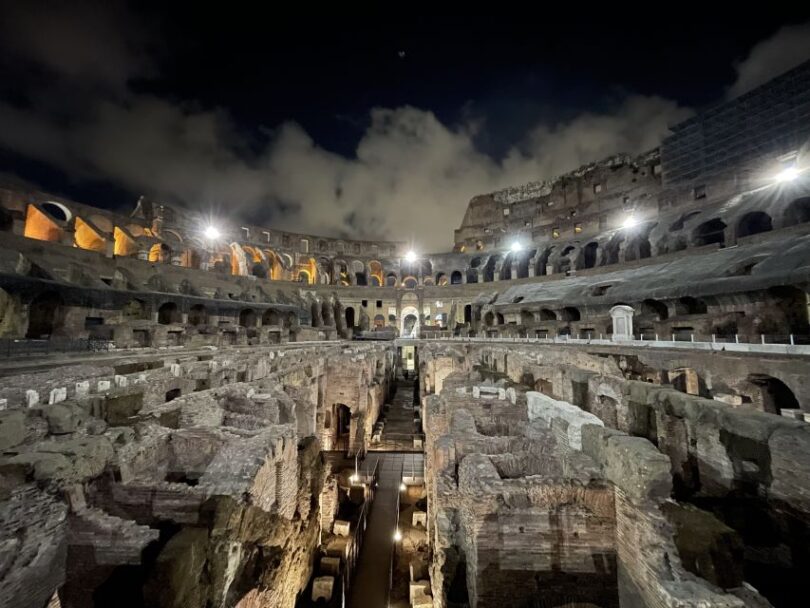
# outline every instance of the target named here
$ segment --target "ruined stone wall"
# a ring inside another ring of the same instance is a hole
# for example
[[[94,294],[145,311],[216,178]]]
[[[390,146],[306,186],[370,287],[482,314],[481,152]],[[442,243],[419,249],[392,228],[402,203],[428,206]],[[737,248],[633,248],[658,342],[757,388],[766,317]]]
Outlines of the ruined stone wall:
[[[0,565],[0,587],[13,606],[39,608],[58,590],[62,608],[109,605],[122,594],[138,605],[191,608],[215,605],[248,607],[291,606],[309,581],[322,523],[335,515],[333,503],[322,518],[319,501],[328,472],[323,465],[316,423],[324,407],[322,386],[328,386],[330,369],[348,374],[359,385],[355,396],[365,405],[370,394],[377,405],[392,374],[393,353],[389,344],[359,344],[328,347],[276,347],[211,351],[203,355],[165,353],[158,357],[112,360],[108,366],[65,366],[2,381],[3,408],[0,414],[0,543],[21,557]],[[39,556],[35,561],[24,558],[34,549]]]

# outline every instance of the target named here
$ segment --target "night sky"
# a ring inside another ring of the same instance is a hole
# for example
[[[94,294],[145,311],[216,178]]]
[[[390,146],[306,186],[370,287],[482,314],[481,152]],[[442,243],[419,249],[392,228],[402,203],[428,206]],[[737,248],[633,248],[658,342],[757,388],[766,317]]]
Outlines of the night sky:
[[[0,0],[0,183],[21,183],[99,207],[129,211],[140,194],[208,213],[230,214],[274,227],[328,235],[411,240],[422,250],[448,250],[470,196],[508,185],[549,177],[617,152],[639,153],[656,146],[670,125],[706,107],[737,95],[810,57],[810,10],[757,8],[757,15],[697,14],[683,7],[681,17],[653,4],[635,8],[634,21],[603,18],[584,9],[569,17],[513,15],[511,19],[488,16],[421,17],[365,12],[363,17],[327,15],[289,18],[235,4],[171,3],[13,3]]]

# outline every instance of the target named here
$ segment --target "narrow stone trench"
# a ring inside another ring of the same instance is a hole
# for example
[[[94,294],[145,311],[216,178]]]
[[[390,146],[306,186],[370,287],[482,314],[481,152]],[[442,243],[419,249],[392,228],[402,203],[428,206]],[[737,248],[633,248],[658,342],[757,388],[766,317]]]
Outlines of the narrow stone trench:
[[[368,453],[366,467],[371,470],[377,462],[379,474],[377,493],[372,507],[364,540],[348,599],[348,608],[388,607],[391,582],[391,572],[394,544],[394,534],[397,528],[400,485],[403,475],[411,475],[417,469],[420,475],[423,464],[423,454],[392,451],[398,448],[413,452],[413,407],[414,381],[400,378],[387,415],[380,447]]]

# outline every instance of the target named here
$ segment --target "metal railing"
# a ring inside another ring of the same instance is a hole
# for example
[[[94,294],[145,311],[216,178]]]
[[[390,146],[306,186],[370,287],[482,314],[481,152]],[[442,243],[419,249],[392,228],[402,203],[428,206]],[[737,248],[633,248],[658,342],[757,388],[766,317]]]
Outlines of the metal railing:
[[[49,339],[0,339],[0,357],[13,358],[11,357],[42,356],[59,353],[102,352],[109,352],[115,348],[113,341],[105,340],[57,338]]]
[[[375,497],[379,475],[378,466],[380,461],[376,461],[371,471],[360,471],[358,483],[362,482],[367,488],[366,500],[364,502],[359,515],[356,526],[350,535],[349,550],[346,556],[346,566],[343,570],[343,585],[344,593],[349,590],[355,567],[358,558],[363,544],[369,513]]]
[[[673,334],[664,337],[651,334],[640,334],[624,337],[600,334],[579,334],[575,337],[568,335],[549,337],[501,337],[497,336],[479,337],[432,337],[424,336],[420,339],[474,343],[500,342],[505,343],[529,343],[575,345],[634,346],[737,352],[753,352],[798,355],[810,355],[810,336],[790,334],[786,335],[764,334],[753,336],[736,335],[728,336],[685,334]]]

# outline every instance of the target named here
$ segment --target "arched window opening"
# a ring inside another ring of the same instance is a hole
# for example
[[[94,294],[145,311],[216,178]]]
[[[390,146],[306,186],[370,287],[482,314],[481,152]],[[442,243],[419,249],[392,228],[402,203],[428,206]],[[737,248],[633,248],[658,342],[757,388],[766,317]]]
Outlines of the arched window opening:
[[[679,299],[676,304],[676,309],[677,313],[682,315],[703,314],[707,314],[707,306],[704,301],[690,296],[686,296]]]
[[[277,311],[270,309],[265,310],[262,316],[262,326],[276,326],[280,325],[280,317]]]
[[[485,314],[483,319],[486,326],[492,326],[494,323],[494,313],[490,311]]]
[[[257,318],[256,312],[252,309],[244,309],[240,311],[239,318],[239,325],[247,328],[251,328],[256,326]]]
[[[794,393],[785,383],[778,379],[764,374],[752,374],[748,376],[748,381],[760,390],[760,395],[754,395],[754,400],[760,402],[763,411],[775,414],[780,414],[782,410],[801,410],[800,405]]]
[[[579,309],[575,307],[565,307],[561,312],[562,321],[563,320],[567,322],[578,321],[582,318],[581,317]]]
[[[725,234],[726,224],[717,217],[698,226],[693,233],[693,237],[695,246],[704,246],[712,244],[717,244],[721,246],[725,245]]]
[[[466,283],[470,284],[474,284],[478,283],[478,273],[477,271],[473,269],[469,269],[466,274],[467,278]]]
[[[471,304],[468,304],[464,306],[464,323],[469,325],[472,321],[472,308]]]
[[[652,299],[647,299],[642,302],[641,309],[641,314],[653,316],[660,320],[664,320],[668,318],[668,309],[665,303]]]
[[[356,272],[355,275],[355,284],[359,286],[367,286],[367,277],[365,273],[366,272]]]
[[[415,288],[418,284],[418,282],[416,278],[412,277],[406,277],[403,281],[402,285],[406,288],[411,289]]]
[[[355,328],[355,311],[353,307],[348,307],[345,309],[345,313],[346,327],[349,328]]]
[[[385,282],[386,286],[391,287],[395,287],[397,284],[397,276],[393,273],[389,273],[386,277]]]
[[[543,308],[540,312],[540,321],[557,321],[557,316],[555,312],[547,308]]]
[[[462,273],[459,271],[453,271],[451,275],[451,281],[450,281],[452,285],[461,284],[462,282]]]
[[[63,302],[60,296],[53,292],[48,292],[38,296],[30,303],[28,313],[28,326],[26,337],[33,339],[41,339],[50,338],[55,332],[61,328],[63,317]]]
[[[544,276],[548,274],[548,265],[549,259],[553,252],[556,247],[550,247],[544,251],[538,259],[536,263],[535,276]]]
[[[587,269],[595,267],[599,245],[597,242],[590,242],[582,250],[581,268]]]
[[[268,274],[267,268],[260,263],[255,263],[252,268],[251,273],[255,277],[264,279],[267,278]]]
[[[784,215],[784,226],[790,226],[810,222],[810,197],[804,197],[796,200],[789,204]]]
[[[207,311],[204,305],[198,304],[191,307],[188,314],[188,323],[193,326],[203,325],[207,324],[208,318]]]
[[[159,307],[158,312],[158,323],[165,325],[173,324],[179,322],[179,310],[177,306],[174,302],[166,302]]]
[[[771,217],[767,213],[756,211],[747,213],[743,215],[738,224],[737,235],[740,238],[773,230]]]
[[[504,325],[505,323],[505,319],[502,313],[496,313],[496,320],[498,325]]]

